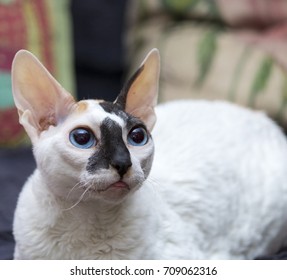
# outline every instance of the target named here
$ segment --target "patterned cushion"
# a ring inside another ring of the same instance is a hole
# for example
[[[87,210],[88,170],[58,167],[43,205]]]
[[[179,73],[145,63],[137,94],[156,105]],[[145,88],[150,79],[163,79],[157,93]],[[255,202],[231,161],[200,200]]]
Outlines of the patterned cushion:
[[[0,146],[14,146],[27,141],[25,134],[22,128],[18,123],[17,111],[14,106],[11,89],[11,63],[16,52],[20,49],[27,49],[34,53],[57,79],[71,92],[74,92],[73,80],[71,47],[70,32],[69,7],[69,0],[0,0],[0,128]]]
[[[137,15],[129,34],[129,39],[133,46],[132,53],[137,58],[134,62],[133,69],[138,64],[149,49],[156,47],[160,49],[162,61],[162,71],[160,87],[160,101],[189,98],[196,99],[227,100],[259,110],[263,110],[287,128],[287,55],[287,26],[284,22],[268,26],[264,29],[257,30],[258,25],[264,26],[277,20],[274,14],[277,10],[278,18],[287,18],[287,1],[277,1],[273,3],[272,10],[268,1],[261,1],[260,11],[251,6],[251,1],[244,0],[220,1],[193,0],[177,1],[173,0],[157,1],[142,0],[141,5],[133,6],[132,13]],[[264,18],[263,11],[267,14],[270,10],[270,16]],[[235,28],[229,25],[239,25]],[[244,28],[240,26],[245,22]]]

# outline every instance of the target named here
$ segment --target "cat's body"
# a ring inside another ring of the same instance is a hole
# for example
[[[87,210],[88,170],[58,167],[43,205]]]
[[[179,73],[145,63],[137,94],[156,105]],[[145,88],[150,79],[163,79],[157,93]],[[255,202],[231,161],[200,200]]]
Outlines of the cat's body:
[[[14,90],[21,120],[32,140],[38,168],[27,182],[19,198],[14,220],[14,233],[16,241],[15,258],[20,259],[192,259],[196,258],[213,259],[249,259],[264,254],[275,252],[287,241],[287,145],[285,137],[273,122],[263,115],[222,102],[182,101],[159,106],[156,111],[158,120],[153,132],[153,141],[149,134],[154,124],[153,106],[157,88],[158,64],[156,55],[154,51],[145,61],[142,68],[133,78],[128,86],[114,103],[89,100],[76,103],[65,95],[53,108],[66,107],[65,111],[57,108],[56,113],[33,111],[38,106],[44,110],[40,103],[30,107],[19,96],[19,92],[29,99],[29,91],[19,89],[28,76],[18,78],[17,67],[28,58],[39,71],[39,65],[25,54],[21,54],[14,66]],[[87,133],[74,129],[79,127],[93,130],[96,141],[79,137],[79,133]],[[134,96],[142,92],[148,94],[143,98]],[[79,139],[87,144],[81,147],[76,143]],[[153,142],[156,144],[152,169]],[[146,129],[146,134],[141,134],[140,128]],[[121,111],[121,101],[125,107]],[[53,96],[58,95],[59,88]]]
[[[287,194],[287,148],[285,135],[263,113],[256,113],[224,102],[186,101],[167,104],[158,110],[158,119],[157,124],[153,132],[156,149],[152,172],[150,176],[159,182],[158,190],[165,201],[184,223],[182,230],[186,230],[186,236],[193,236],[189,249],[193,258],[192,253],[197,251],[202,253],[203,258],[223,259],[244,258],[251,259],[257,256],[276,251],[286,239],[287,233]]]

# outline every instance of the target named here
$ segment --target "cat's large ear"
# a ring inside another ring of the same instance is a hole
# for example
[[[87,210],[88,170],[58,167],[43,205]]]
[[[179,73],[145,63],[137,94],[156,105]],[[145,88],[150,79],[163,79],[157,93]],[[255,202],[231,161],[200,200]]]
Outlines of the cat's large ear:
[[[148,54],[142,63],[140,67],[135,73],[124,87],[120,94],[115,102],[120,104],[124,109],[128,113],[140,119],[144,122],[150,132],[154,126],[156,121],[156,117],[154,109],[157,103],[158,88],[160,69],[160,58],[158,49],[152,49]]]
[[[75,103],[73,97],[61,87],[61,86],[52,76],[36,57],[29,52],[21,49],[16,55],[13,61],[12,68],[12,81],[13,93],[15,104],[18,110],[20,122],[23,126],[34,144],[41,132],[49,128],[50,125],[55,126],[65,118],[69,112],[71,108]]]

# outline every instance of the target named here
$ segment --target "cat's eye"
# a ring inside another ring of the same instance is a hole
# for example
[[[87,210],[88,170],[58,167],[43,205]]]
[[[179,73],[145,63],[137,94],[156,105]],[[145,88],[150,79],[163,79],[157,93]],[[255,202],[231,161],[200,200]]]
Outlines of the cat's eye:
[[[148,141],[148,135],[146,131],[143,127],[136,127],[132,129],[131,130],[128,135],[127,139],[129,144],[133,145],[134,146],[141,146],[145,145]]]
[[[96,145],[96,139],[94,135],[89,129],[83,128],[77,128],[73,130],[70,133],[69,137],[70,141],[75,147],[83,149],[88,149]]]

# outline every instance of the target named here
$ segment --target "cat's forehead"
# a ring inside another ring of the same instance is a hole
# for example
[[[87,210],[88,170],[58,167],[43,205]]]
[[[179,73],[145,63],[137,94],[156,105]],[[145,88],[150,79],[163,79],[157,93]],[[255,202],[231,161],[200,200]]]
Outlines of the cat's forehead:
[[[137,123],[142,123],[138,118],[133,117],[122,110],[116,103],[108,102],[101,100],[84,100],[78,102],[74,110],[73,115],[78,119],[87,118],[91,122],[95,123],[100,124],[107,118],[112,120],[121,126],[130,125]]]
[[[100,124],[102,121],[108,117],[122,126],[124,125],[124,118],[122,118],[118,115],[113,113],[114,112],[108,112],[100,105],[105,101],[99,100],[82,100],[77,103],[73,111],[72,116],[79,120],[83,119],[87,119],[91,122]]]

